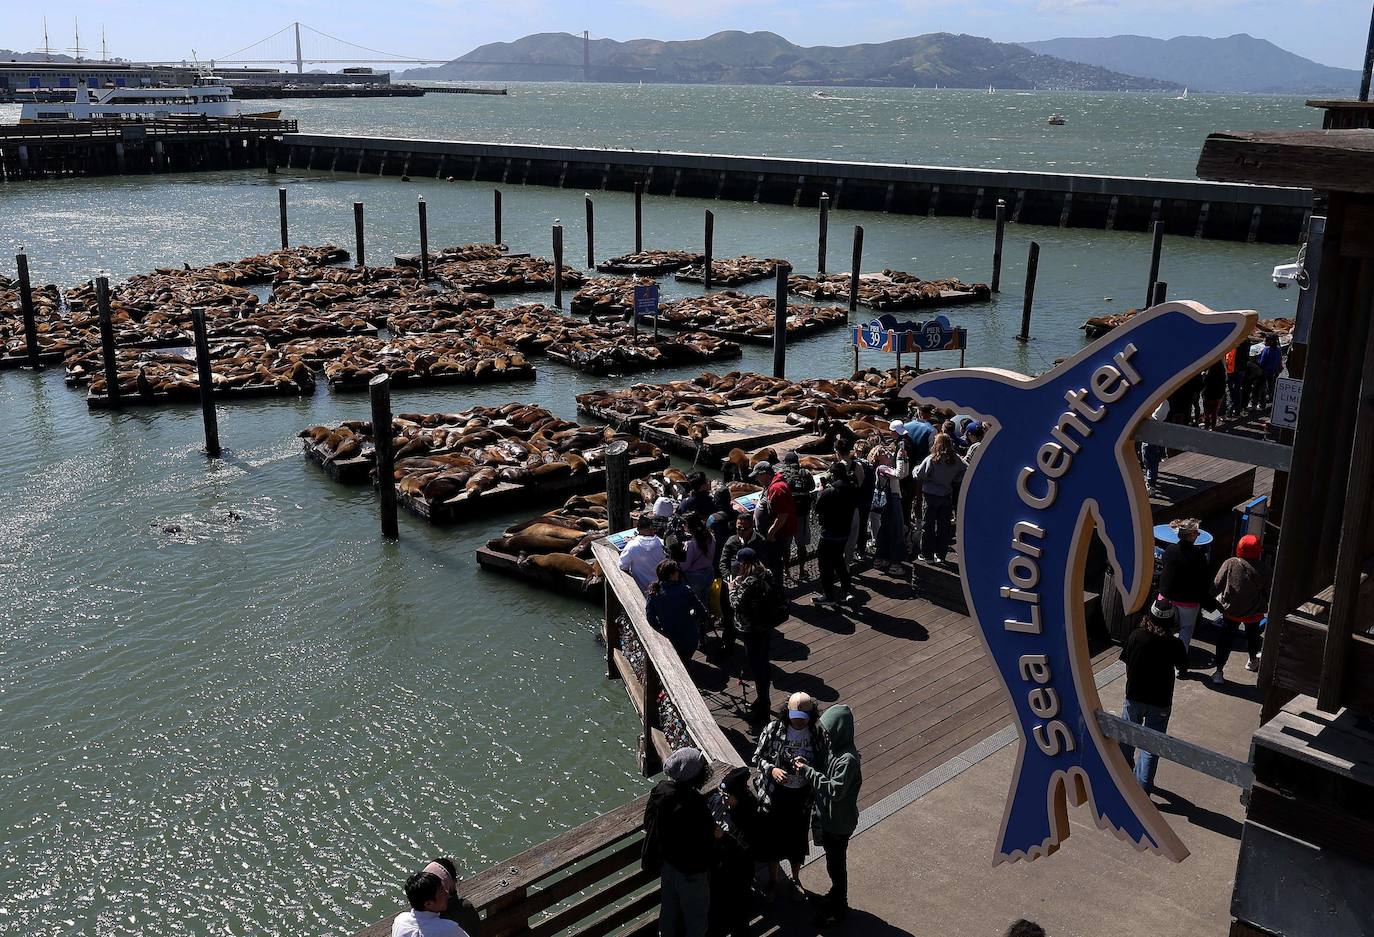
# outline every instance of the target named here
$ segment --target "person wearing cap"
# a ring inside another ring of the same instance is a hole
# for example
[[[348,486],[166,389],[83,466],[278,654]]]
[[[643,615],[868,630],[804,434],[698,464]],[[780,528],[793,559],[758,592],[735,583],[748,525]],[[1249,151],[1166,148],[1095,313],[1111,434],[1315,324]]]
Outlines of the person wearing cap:
[[[793,539],[797,552],[797,582],[805,581],[808,577],[806,566],[811,534],[810,527],[810,519],[816,488],[816,481],[813,475],[801,467],[798,453],[793,449],[784,456],[778,472],[787,480],[796,510],[796,531]]]
[[[657,580],[657,567],[666,557],[666,551],[662,540],[656,531],[654,516],[648,513],[642,513],[637,520],[637,534],[625,543],[620,555],[620,569],[631,574],[642,591],[647,594],[650,585]]]
[[[898,576],[903,572],[902,565],[906,559],[906,529],[902,506],[902,482],[910,475],[905,446],[901,440],[904,424],[894,419],[889,428],[899,437],[893,446],[876,446],[872,454],[876,481],[870,515],[875,543],[875,565],[877,570]]]
[[[1138,628],[1129,636],[1120,656],[1128,669],[1122,716],[1125,720],[1161,732],[1167,731],[1172,704],[1176,671],[1187,666],[1187,652],[1182,643],[1173,633],[1177,612],[1166,599],[1157,599]],[[1120,748],[1128,763],[1133,763],[1135,776],[1147,793],[1152,793],[1158,758],[1154,753],[1122,743]]]
[[[392,937],[469,937],[456,922],[442,917],[448,908],[450,892],[438,874],[422,870],[409,876],[405,883],[406,897],[411,906],[410,910],[402,912],[394,918],[391,931]]]
[[[738,551],[735,573],[729,584],[729,593],[735,625],[745,649],[748,669],[756,691],[749,718],[759,722],[767,715],[771,690],[771,636],[773,629],[787,619],[787,604],[778,580],[764,562],[764,556],[748,546]]]
[[[1170,521],[1170,527],[1176,532],[1177,542],[1165,547],[1162,554],[1158,594],[1172,604],[1177,613],[1178,632],[1185,649],[1189,649],[1202,604],[1210,601],[1212,579],[1208,557],[1196,543],[1200,529],[1198,520],[1189,518]],[[1186,675],[1186,667],[1179,671],[1180,678]]]
[[[710,774],[708,761],[697,748],[685,747],[676,750],[664,761],[663,770],[666,778],[656,784],[649,794],[644,816],[645,835],[641,857],[643,871],[661,876],[660,934],[664,937],[704,937],[710,896],[708,875],[713,861],[714,839],[718,834],[706,799],[702,792]]]
[[[796,692],[791,695],[782,709],[778,710],[760,734],[752,762],[757,772],[755,783],[760,807],[766,818],[767,831],[761,844],[759,859],[770,863],[770,891],[782,882],[781,861],[786,860],[791,867],[791,883],[798,898],[805,894],[799,879],[801,862],[807,854],[813,790],[807,775],[797,768],[800,763],[825,771],[828,760],[828,744],[816,719],[816,705],[808,693]]]
[[[750,786],[750,769],[736,766],[727,773],[714,793],[709,796],[708,804],[720,834],[716,836],[713,863],[709,878],[710,897],[707,931],[708,937],[747,937],[752,916],[750,894],[755,871],[754,858],[762,827],[757,800]]]
[[[787,557],[798,528],[796,505],[786,478],[768,462],[760,462],[755,467],[751,478],[765,489],[755,509],[755,524],[766,543],[765,561],[781,585]]]
[[[1224,670],[1239,628],[1244,627],[1248,653],[1246,669],[1253,672],[1258,669],[1261,641],[1258,628],[1265,615],[1267,585],[1265,572],[1261,564],[1262,549],[1258,536],[1247,534],[1239,539],[1235,556],[1227,559],[1219,568],[1213,583],[1217,604],[1222,614],[1222,630],[1216,644],[1215,672],[1210,677],[1214,685],[1225,683]]]
[[[725,589],[721,604],[722,654],[727,657],[733,651],[736,635],[733,607],[729,593],[730,585],[737,572],[737,559],[740,552],[747,547],[755,554],[759,554],[766,548],[766,544],[755,528],[752,514],[744,511],[733,514],[734,533],[726,538],[722,545],[717,565],[717,574]]]
[[[852,712],[847,705],[832,705],[820,716],[819,725],[826,743],[828,756],[822,768],[797,760],[793,768],[807,779],[814,794],[813,840],[824,849],[831,890],[818,901],[817,924],[824,924],[842,919],[848,912],[847,850],[850,839],[858,825],[859,812],[858,799],[862,783],[861,760],[854,742],[854,721]]]
[[[421,871],[432,873],[440,878],[449,894],[447,910],[441,916],[448,920],[455,921],[469,937],[479,937],[480,925],[480,915],[470,901],[457,894],[457,866],[450,857],[437,857],[430,860]]]
[[[968,446],[965,456],[966,463],[971,464],[976,454],[981,447],[986,433],[986,425],[980,421],[974,420],[969,423],[964,431],[968,442]]]
[[[836,460],[823,480],[823,488],[816,501],[816,511],[820,527],[820,538],[817,549],[822,594],[815,600],[815,604],[834,610],[843,603],[857,602],[857,596],[853,593],[850,571],[845,556],[845,549],[851,535],[851,526],[855,521],[857,494],[851,479],[848,465],[844,461]]]

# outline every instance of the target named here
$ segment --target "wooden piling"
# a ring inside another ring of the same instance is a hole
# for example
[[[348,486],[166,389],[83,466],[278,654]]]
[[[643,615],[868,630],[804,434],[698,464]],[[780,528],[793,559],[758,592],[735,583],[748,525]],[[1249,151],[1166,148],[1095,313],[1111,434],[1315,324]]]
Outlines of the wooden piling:
[[[503,243],[502,238],[502,192],[496,188],[493,192],[494,228],[493,231],[493,243],[498,244]]]
[[[355,230],[355,265],[362,268],[365,264],[364,239],[364,202],[354,202],[353,207]]]
[[[428,246],[427,203],[421,195],[417,202],[418,212],[420,248],[420,262],[422,282],[427,282],[430,276]]]
[[[634,182],[634,250],[636,254],[643,251],[642,230],[642,199],[644,187],[643,182]]]
[[[1160,304],[1166,301],[1167,283],[1164,281],[1156,281],[1153,285],[1152,296],[1150,304],[1151,306]]]
[[[991,291],[995,293],[1000,291],[1000,281],[1003,251],[1004,231],[1006,219],[1006,203],[1004,199],[998,199],[995,211],[996,222]]]
[[[121,395],[118,380],[116,361],[116,351],[110,307],[108,278],[101,276],[95,280],[99,325],[107,395],[111,407],[120,407]]]
[[[41,368],[41,359],[27,258],[26,253],[21,252],[15,256],[18,276],[21,308],[25,338],[26,353],[30,367],[36,370]]]
[[[704,289],[710,289],[712,285],[712,264],[713,244],[714,216],[712,211],[706,209],[704,221],[704,251],[703,284]]]
[[[776,275],[775,310],[773,340],[773,373],[775,377],[781,378],[785,377],[786,363],[786,328],[788,305],[788,280],[792,268],[786,264],[777,264]]]
[[[1158,277],[1162,247],[1162,242],[1164,231],[1164,222],[1155,220],[1152,224],[1152,239],[1151,256],[1147,286],[1146,301],[1146,306],[1150,305],[1153,296],[1154,284]]]
[[[828,235],[828,218],[830,202],[830,197],[827,193],[822,192],[819,199],[818,230],[818,255],[817,272],[819,276],[826,272],[827,239]]]
[[[856,225],[854,229],[848,310],[852,312],[857,311],[862,258],[864,231],[863,227]],[[855,351],[857,372],[857,345]]]
[[[651,777],[659,772],[662,766],[659,754],[654,744],[653,733],[658,712],[658,696],[663,689],[659,675],[652,658],[647,658],[645,668],[644,693],[644,704],[641,716],[641,727],[640,746],[638,765],[643,776]],[[611,587],[607,585],[608,592]]]
[[[280,246],[283,251],[289,248],[288,226],[287,191],[286,187],[279,187],[278,193],[280,236]]]
[[[1037,242],[1030,242],[1027,265],[1023,308],[1020,333],[1016,336],[1016,340],[1024,343],[1029,341],[1029,331],[1040,247]]]
[[[584,197],[585,205],[586,231],[587,261],[586,268],[590,271],[595,269],[594,234],[594,206],[590,195]]]
[[[192,320],[200,400],[201,404],[206,454],[212,458],[220,456],[221,452],[214,399],[212,372],[205,317],[204,307],[193,307],[192,312]]]
[[[394,457],[390,389],[390,375],[380,374],[372,377],[368,384],[373,432],[375,459],[380,507],[382,536],[387,539],[398,539],[396,491],[394,479]]]
[[[608,532],[613,534],[629,528],[631,524],[629,504],[629,466],[628,443],[623,440],[614,440],[605,448],[605,455],[608,519]]]
[[[554,305],[558,308],[562,308],[562,282],[563,260],[563,230],[561,224],[555,223],[552,229],[552,242],[554,257]]]

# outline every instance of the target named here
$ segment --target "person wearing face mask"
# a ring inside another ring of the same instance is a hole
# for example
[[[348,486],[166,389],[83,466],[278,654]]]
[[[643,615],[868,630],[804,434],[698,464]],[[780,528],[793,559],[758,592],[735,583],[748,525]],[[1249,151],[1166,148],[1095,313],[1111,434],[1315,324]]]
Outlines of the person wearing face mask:
[[[789,882],[794,897],[801,898],[806,894],[799,881],[800,865],[807,853],[813,791],[807,775],[797,768],[800,763],[824,770],[828,760],[828,745],[816,719],[816,705],[808,694],[799,691],[790,696],[784,709],[779,710],[760,734],[753,761],[756,772],[754,782],[760,807],[766,818],[759,859],[770,863],[770,893],[774,893],[782,878],[781,861],[786,860],[792,873]]]

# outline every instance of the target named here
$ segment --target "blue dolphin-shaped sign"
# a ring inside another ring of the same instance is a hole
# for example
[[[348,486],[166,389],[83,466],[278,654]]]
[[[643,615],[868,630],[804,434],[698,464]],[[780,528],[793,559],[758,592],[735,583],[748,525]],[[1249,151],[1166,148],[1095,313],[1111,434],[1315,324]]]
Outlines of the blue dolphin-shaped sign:
[[[1147,491],[1134,453],[1133,432],[1167,395],[1239,342],[1255,326],[1254,312],[1214,312],[1194,302],[1168,302],[1141,313],[1047,373],[1035,378],[993,369],[955,369],[927,373],[908,384],[903,393],[918,400],[976,413],[992,424],[963,484],[958,515],[958,538],[964,594],[1013,707],[1020,736],[1019,755],[993,864],[1052,854],[1069,834],[1067,804],[1089,803],[1095,822],[1137,846],[1180,861],[1188,852],[1135,779],[1117,744],[1101,734],[1094,714],[1101,708],[1087,647],[1083,595],[1086,554],[1094,527],[1102,538],[1128,610],[1138,608],[1147,597],[1152,572],[1152,521]]]

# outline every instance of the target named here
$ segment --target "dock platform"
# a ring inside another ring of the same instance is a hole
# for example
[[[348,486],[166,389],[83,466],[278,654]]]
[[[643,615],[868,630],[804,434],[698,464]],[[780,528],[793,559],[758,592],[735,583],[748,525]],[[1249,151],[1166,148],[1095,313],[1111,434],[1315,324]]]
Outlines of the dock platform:
[[[724,424],[726,428],[714,430],[706,436],[699,447],[690,437],[679,435],[668,429],[641,422],[637,429],[642,439],[667,451],[690,458],[702,458],[705,464],[715,469],[721,458],[734,448],[749,450],[807,434],[807,427],[789,423],[785,415],[762,413],[746,405],[726,410],[711,418]]]
[[[577,577],[532,566],[519,567],[519,557],[483,546],[476,549],[476,561],[482,569],[514,578],[552,592],[583,600],[599,608],[603,606],[605,593],[603,584],[586,585],[584,580]]]

